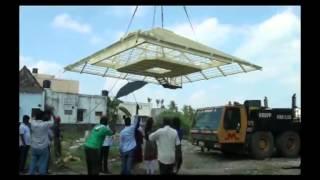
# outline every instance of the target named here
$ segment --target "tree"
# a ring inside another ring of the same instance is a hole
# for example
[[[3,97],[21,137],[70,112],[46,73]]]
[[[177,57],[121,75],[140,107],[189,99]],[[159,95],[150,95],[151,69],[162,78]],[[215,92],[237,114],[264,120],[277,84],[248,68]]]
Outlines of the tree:
[[[175,101],[171,100],[173,101],[170,101],[169,108],[169,110],[174,112],[178,112],[178,109],[176,105]]]
[[[159,99],[156,99],[157,108],[158,108],[160,101]]]
[[[164,103],[164,99],[161,99],[161,103],[160,101],[161,105],[161,108],[164,109],[165,108]]]
[[[184,117],[190,122],[192,122],[195,112],[193,108],[189,105],[184,105],[182,109]]]
[[[131,112],[130,114],[129,110],[122,106],[119,105],[124,102],[116,98],[110,99],[112,98],[108,97],[107,101],[107,115],[110,119],[110,122],[111,126],[114,126],[116,123],[118,119],[118,112],[119,110],[123,112],[125,115],[130,117],[131,116]]]
[[[164,117],[178,117],[180,120],[180,127],[181,127],[185,138],[189,138],[188,137],[191,126],[191,122],[188,120],[186,118],[182,112],[176,111],[166,110],[162,112],[156,117],[155,118],[155,128],[160,128],[162,126],[162,122]]]

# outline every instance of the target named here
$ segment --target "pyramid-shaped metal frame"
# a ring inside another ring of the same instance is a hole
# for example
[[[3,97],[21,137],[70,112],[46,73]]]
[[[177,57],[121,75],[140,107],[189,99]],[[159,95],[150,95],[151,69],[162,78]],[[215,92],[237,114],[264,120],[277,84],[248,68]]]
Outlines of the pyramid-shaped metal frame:
[[[148,31],[138,31],[130,33],[113,44],[73,64],[69,65],[65,68],[66,71],[70,71],[91,74],[106,77],[110,77],[130,80],[132,81],[139,80],[159,84],[159,83],[153,74],[142,73],[139,63],[148,59],[166,59],[177,66],[172,68],[179,73],[183,66],[194,67],[200,70],[199,71],[174,77],[174,81],[179,81],[177,84],[187,83],[207,79],[215,78],[240,73],[253,71],[262,69],[261,67],[253,64],[231,55],[227,54],[174,33],[168,30],[160,28],[156,28]],[[135,66],[131,67],[130,71],[126,72],[120,69],[133,64],[138,64]],[[165,61],[161,61],[160,63],[165,63]]]

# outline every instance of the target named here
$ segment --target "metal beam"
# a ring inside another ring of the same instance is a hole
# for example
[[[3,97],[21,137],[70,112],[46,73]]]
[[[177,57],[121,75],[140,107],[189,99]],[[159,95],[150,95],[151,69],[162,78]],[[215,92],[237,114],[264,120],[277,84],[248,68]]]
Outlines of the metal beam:
[[[154,52],[158,54],[159,52],[156,50],[149,49],[145,47],[141,47],[139,46],[135,48],[143,50],[143,52],[146,51]]]
[[[226,76],[224,72],[222,71],[220,67],[217,67],[217,68],[222,75],[225,76]]]
[[[142,81],[146,81],[144,80],[148,77],[146,76],[145,75]]]
[[[186,76],[188,75],[183,76],[187,79],[188,79],[189,82],[192,82],[190,78],[188,77]]]
[[[247,70],[245,70],[245,68],[240,64],[238,64],[244,72],[247,72]]]
[[[170,41],[166,41],[152,37],[146,34],[137,32],[139,33],[134,33],[130,34],[126,37],[108,47],[105,48],[75,63],[65,67],[65,70],[70,70],[77,66],[86,62],[90,64],[95,64],[109,58],[121,53],[129,49],[137,46],[146,42],[151,44],[176,50],[183,52],[185,52],[210,59],[214,59],[221,62],[228,63],[232,62],[232,61],[255,68],[261,70],[262,67],[255,65],[232,56],[219,51],[215,52],[211,50],[205,51],[195,47],[191,48],[183,44],[178,44],[174,42]]]
[[[107,68],[103,76],[104,78],[107,72],[108,72],[109,68]]]
[[[205,79],[208,80],[208,79],[202,71],[200,71],[200,72]]]
[[[86,61],[80,73],[81,74],[86,66],[87,64],[87,63]]]
[[[261,69],[261,67],[241,60],[237,60],[231,57],[227,57],[220,55],[203,51],[201,51],[197,49],[190,48],[185,46],[174,44],[173,44],[169,42],[158,40],[160,41],[150,38],[151,37],[147,37],[146,39],[148,43],[150,43],[156,45],[165,47],[176,50],[185,52],[199,56],[209,58],[213,58],[217,60],[225,63],[229,63],[233,61],[239,63],[249,66],[259,69]]]
[[[128,75],[128,73],[126,73],[126,75],[121,79],[125,79]]]
[[[142,38],[135,39],[137,38],[135,36],[131,36],[126,38],[125,38],[127,42],[119,41],[95,53],[77,62],[66,67],[65,68],[66,70],[70,70],[74,68],[76,66],[85,63],[83,62],[87,62],[90,64],[94,64],[98,62],[102,61],[108,58],[110,58],[116,55],[129,49],[137,46],[144,43],[146,41]]]

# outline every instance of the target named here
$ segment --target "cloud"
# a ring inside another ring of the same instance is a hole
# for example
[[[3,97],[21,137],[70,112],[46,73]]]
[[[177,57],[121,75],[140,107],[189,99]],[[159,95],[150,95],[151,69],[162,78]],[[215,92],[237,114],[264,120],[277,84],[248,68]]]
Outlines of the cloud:
[[[21,55],[20,54],[19,69],[20,69],[24,66],[25,66],[30,70],[32,70],[34,68],[38,68],[38,73],[45,74],[55,75],[57,78],[62,77],[63,67],[62,65],[52,61],[39,59],[36,59],[32,57],[28,57]]]
[[[285,96],[289,93],[297,93],[297,103],[300,104],[301,74],[300,70],[301,64],[301,35],[300,37],[301,26],[300,17],[299,17],[293,13],[292,9],[288,9],[282,12],[281,12],[258,24],[252,26],[248,29],[247,36],[239,48],[235,50],[235,55],[243,58],[255,64],[257,64],[263,67],[262,71],[251,72],[247,74],[242,74],[235,77],[234,82],[244,85],[249,86],[251,85],[259,87],[266,86],[266,83],[271,86],[275,86],[275,90],[281,91],[277,93],[284,93],[283,95],[279,95],[279,98]]]
[[[266,50],[277,50],[276,46],[283,45],[283,43],[291,40],[297,37],[300,39],[300,18],[294,14],[291,10],[287,10],[283,12],[275,15],[263,22],[257,25],[252,26],[248,31],[250,31],[246,41],[240,48],[236,50],[235,55],[241,56],[249,58],[258,54],[262,53]],[[294,39],[295,44],[294,45],[298,46],[298,40]]]
[[[83,23],[79,22],[69,15],[69,14],[64,13],[56,16],[54,18],[51,24],[52,24],[52,27],[60,29],[66,29],[83,34],[90,35],[88,36],[89,40],[89,43],[92,45],[97,45],[102,43],[104,39],[100,36],[96,34],[93,30],[92,26],[86,23]]]
[[[234,75],[227,78],[231,80],[223,83],[224,88],[210,88],[209,84],[205,82],[200,83],[207,88],[204,89],[194,83],[195,88],[191,92],[187,90],[183,92],[187,98],[178,101],[186,104],[190,104],[195,107],[200,107],[226,104],[229,100],[234,101],[242,102],[247,99],[260,99],[269,94],[272,97],[283,100],[275,101],[278,106],[287,107],[287,95],[291,96],[291,93],[297,93],[297,103],[300,103],[301,76],[300,69],[301,56],[300,17],[294,14],[292,10],[288,9],[266,19],[260,23],[249,25],[242,25],[236,29],[231,25],[221,23],[215,18],[210,18],[203,21],[194,26],[199,28],[195,30],[197,35],[201,34],[198,40],[211,46],[215,46],[223,44],[230,45],[231,41],[230,36],[235,35],[241,36],[240,47],[235,49],[233,54],[263,67],[263,71],[257,71],[244,74]],[[172,28],[175,32],[189,37],[194,37],[189,24],[185,24],[176,26]],[[240,91],[236,90],[233,88],[239,88]],[[215,36],[210,36],[210,34],[215,34]],[[262,88],[267,86],[271,86],[268,88]]]
[[[200,22],[193,24],[193,29],[194,27],[195,35],[193,32],[189,23],[185,23],[176,25],[168,28],[178,34],[201,42],[211,46],[217,46],[221,45],[226,42],[231,33],[233,33],[236,31],[233,31],[232,25],[220,23],[218,19],[214,17],[211,17]]]
[[[298,70],[300,66],[300,43],[300,18],[295,15],[289,10],[285,11],[275,15],[261,23],[251,27],[249,35],[239,48],[234,53],[236,56],[244,58],[253,63],[262,66],[263,70],[255,73],[255,76],[250,72],[250,79],[249,76],[240,80],[241,82],[250,81],[251,83],[270,79],[278,79],[287,78],[287,76],[295,76],[300,77],[300,71]]]
[[[56,28],[65,29],[71,30],[79,33],[88,34],[92,32],[92,29],[90,25],[85,23],[81,23],[74,19],[68,14],[64,13],[64,14],[57,15],[54,19],[52,23],[52,26]]]

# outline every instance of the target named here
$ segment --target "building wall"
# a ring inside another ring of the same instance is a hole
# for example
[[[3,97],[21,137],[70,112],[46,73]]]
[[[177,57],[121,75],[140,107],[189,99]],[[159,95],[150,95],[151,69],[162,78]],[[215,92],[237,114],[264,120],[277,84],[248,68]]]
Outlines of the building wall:
[[[74,80],[71,80],[57,79],[52,75],[41,74],[37,74],[33,73],[34,76],[42,87],[43,87],[43,81],[46,80],[50,80],[51,82],[51,89],[54,91],[58,92],[73,93],[79,93],[79,82]]]
[[[106,101],[107,103],[106,97],[102,96],[87,95],[79,94],[68,93],[56,92],[46,88],[46,104],[53,106],[55,110],[55,114],[61,116],[61,123],[69,123],[90,124],[94,124],[99,122],[101,116],[96,116],[96,112],[101,112],[102,116],[106,114],[107,106]],[[82,121],[78,121],[79,117],[78,116],[78,111],[83,110],[83,116]]]
[[[19,122],[22,122],[22,119],[23,115],[27,115],[31,117],[32,109],[33,108],[39,108],[42,110],[43,110],[44,104],[44,98],[42,93],[26,93],[20,92],[19,95]],[[40,104],[40,107],[39,106]]]
[[[140,107],[139,111],[139,115],[147,116],[151,116],[152,103],[139,103],[138,101],[138,103]],[[126,108],[132,114],[130,115],[135,115],[136,113],[136,103],[134,102],[125,102],[120,104],[120,106],[122,106]],[[119,119],[117,123],[118,124],[124,124],[124,122],[122,118],[125,114],[121,111],[119,109],[118,115],[119,113]]]

